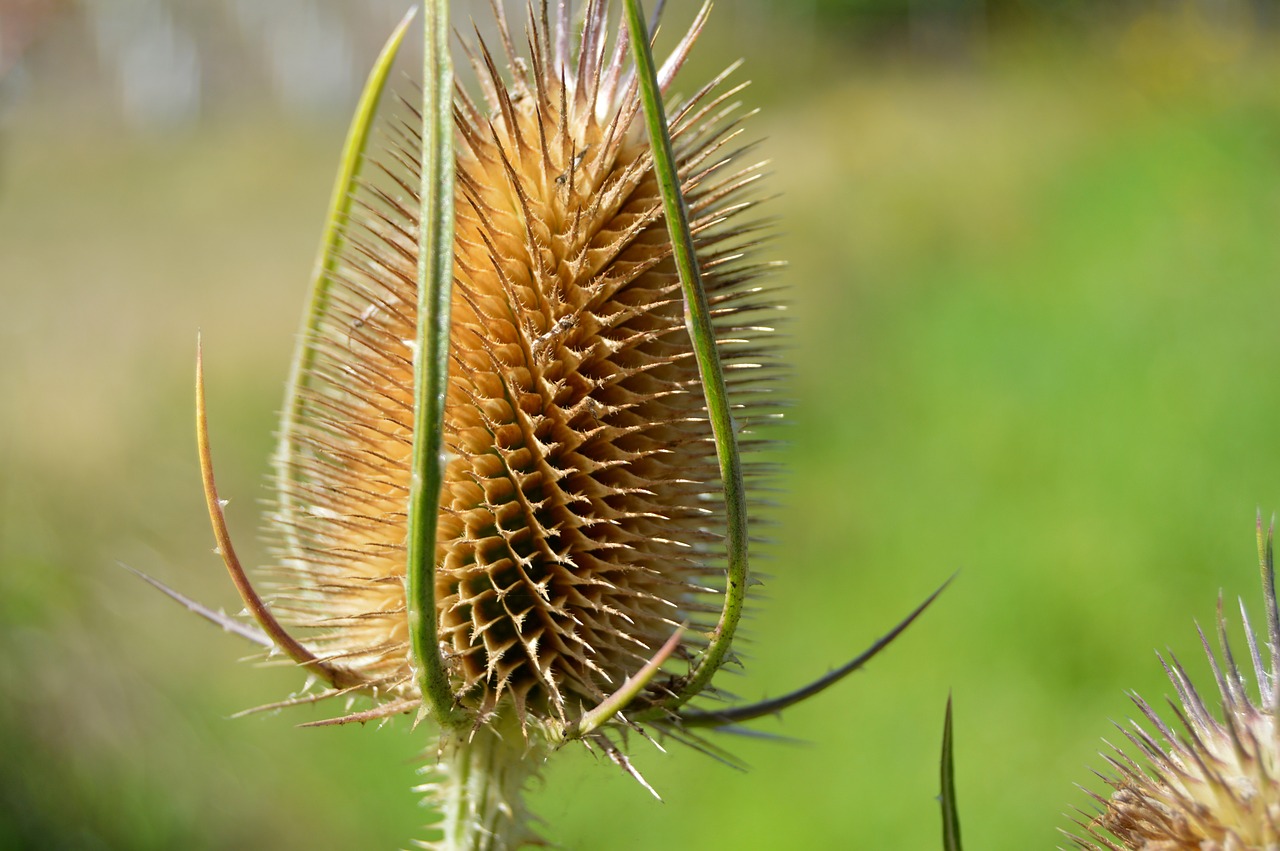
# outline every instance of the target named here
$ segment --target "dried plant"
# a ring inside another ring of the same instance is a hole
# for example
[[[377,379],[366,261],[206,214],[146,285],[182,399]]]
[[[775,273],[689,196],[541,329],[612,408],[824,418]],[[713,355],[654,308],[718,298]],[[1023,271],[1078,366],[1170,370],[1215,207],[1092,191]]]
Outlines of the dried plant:
[[[408,713],[438,734],[423,791],[437,803],[436,848],[499,849],[538,843],[521,791],[550,753],[572,739],[602,751],[638,778],[625,753],[628,741],[658,735],[721,754],[700,732],[771,714],[828,687],[878,653],[928,605],[932,597],[863,655],[808,686],[766,703],[727,707],[710,682],[728,660],[748,585],[747,494],[758,494],[768,477],[759,426],[778,415],[778,288],[765,277],[777,264],[757,257],[766,228],[755,215],[762,164],[749,160],[731,68],[681,100],[662,101],[709,16],[706,6],[660,70],[654,67],[640,3],[628,0],[615,32],[606,0],[589,1],[575,30],[566,2],[531,7],[522,50],[497,3],[498,51],[478,38],[466,47],[483,97],[453,86],[445,2],[426,7],[426,58],[421,101],[380,102],[388,71],[410,21],[402,22],[374,68],[348,138],[285,405],[268,530],[276,552],[269,600],[253,587],[233,549],[215,484],[198,366],[198,429],[205,488],[219,550],[257,628],[224,619],[185,599],[185,604],[290,658],[319,684],[276,706],[362,695],[370,707],[320,724],[365,721]]]
[[[1135,758],[1114,745],[1112,754],[1103,755],[1116,774],[1106,779],[1114,791],[1109,798],[1094,794],[1102,812],[1081,826],[1087,837],[1072,837],[1077,847],[1089,849],[1142,849],[1146,851],[1239,851],[1280,849],[1280,729],[1276,728],[1280,699],[1280,609],[1277,605],[1273,546],[1274,526],[1265,533],[1259,516],[1258,543],[1267,626],[1265,662],[1242,600],[1240,610],[1258,696],[1256,703],[1228,644],[1226,620],[1220,599],[1216,623],[1221,659],[1216,658],[1202,629],[1199,633],[1217,686],[1221,712],[1212,711],[1177,659],[1161,660],[1177,694],[1177,703],[1170,701],[1177,725],[1166,724],[1149,704],[1136,694],[1132,697],[1151,730],[1135,722],[1120,729],[1138,754]]]

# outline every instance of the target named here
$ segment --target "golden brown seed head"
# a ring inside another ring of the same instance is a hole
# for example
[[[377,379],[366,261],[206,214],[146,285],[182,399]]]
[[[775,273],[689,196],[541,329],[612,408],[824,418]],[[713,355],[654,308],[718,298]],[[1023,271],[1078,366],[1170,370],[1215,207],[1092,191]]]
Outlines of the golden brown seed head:
[[[1277,615],[1271,538],[1262,541],[1259,527],[1268,627],[1268,660],[1265,664],[1242,602],[1241,610],[1259,698],[1256,703],[1226,641],[1226,624],[1220,607],[1218,618],[1221,665],[1200,634],[1219,689],[1220,708],[1205,702],[1176,659],[1165,666],[1179,699],[1176,726],[1166,725],[1143,699],[1133,697],[1152,731],[1135,724],[1121,730],[1146,763],[1141,764],[1118,748],[1107,759],[1115,773],[1108,781],[1115,791],[1107,798],[1097,797],[1103,812],[1083,826],[1088,838],[1074,838],[1079,848],[1136,849],[1143,851],[1269,851],[1280,847],[1280,735],[1276,723],[1280,697],[1277,669],[1280,664],[1280,620]]]
[[[723,508],[717,460],[638,101],[625,60],[625,34],[607,44],[606,4],[591,3],[574,58],[559,61],[547,28],[531,25],[528,56],[505,56],[506,74],[483,43],[472,51],[483,103],[458,94],[454,266],[449,381],[443,429],[447,456],[439,522],[436,579],[438,634],[457,699],[486,714],[510,701],[518,716],[557,718],[598,702],[640,667],[682,621],[703,633],[714,625],[723,578]],[[420,138],[414,120],[392,120],[385,150],[372,158],[316,330],[302,389],[303,425],[285,433],[279,463],[280,591],[274,606],[290,625],[312,628],[308,644],[371,690],[414,699],[404,592],[404,547],[412,433]],[[772,415],[774,297],[754,282],[762,266],[749,258],[755,238],[743,194],[760,167],[742,164],[735,109],[718,82],[669,109],[680,171],[736,417],[745,426]],[[682,63],[693,33],[668,63],[672,71]],[[655,699],[670,685],[669,677],[650,687]]]

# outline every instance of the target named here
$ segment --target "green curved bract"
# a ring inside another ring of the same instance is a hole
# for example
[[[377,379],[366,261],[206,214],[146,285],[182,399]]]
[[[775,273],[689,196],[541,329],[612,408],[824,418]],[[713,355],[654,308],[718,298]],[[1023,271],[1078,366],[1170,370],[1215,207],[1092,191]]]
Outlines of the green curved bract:
[[[417,343],[414,354],[414,399],[412,465],[406,539],[406,596],[412,660],[424,704],[442,728],[468,727],[472,720],[455,702],[439,647],[435,593],[435,570],[437,522],[444,471],[443,450],[443,422],[448,375],[454,231],[454,168],[452,102],[453,72],[448,43],[448,0],[437,0],[425,7],[422,150],[419,231]]]
[[[416,9],[410,9],[388,39],[371,70],[359,100],[342,149],[339,168],[332,191],[321,244],[314,265],[309,296],[288,380],[276,452],[273,463],[278,483],[276,490],[281,516],[288,517],[296,511],[290,461],[305,406],[305,388],[309,382],[317,348],[319,326],[330,309],[329,297],[332,278],[344,238],[343,223],[348,220],[356,185],[369,141],[376,111],[393,63]],[[293,523],[277,524],[291,552],[296,554],[300,548]]]
[[[722,613],[705,652],[699,657],[682,689],[665,708],[677,708],[703,690],[726,659],[744,606],[748,572],[747,508],[741,460],[730,412],[722,366],[678,174],[643,11],[639,0],[626,0],[625,13],[657,178],[685,301],[686,323],[692,340],[716,447],[724,493],[727,528],[727,579]],[[704,5],[700,17],[705,17],[709,7]]]

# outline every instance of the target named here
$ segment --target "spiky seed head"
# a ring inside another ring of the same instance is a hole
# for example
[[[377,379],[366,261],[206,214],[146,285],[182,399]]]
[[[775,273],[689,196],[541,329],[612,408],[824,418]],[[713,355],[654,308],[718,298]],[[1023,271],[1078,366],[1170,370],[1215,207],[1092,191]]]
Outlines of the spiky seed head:
[[[449,376],[444,422],[446,465],[439,522],[436,579],[438,635],[456,699],[483,717],[509,707],[520,720],[558,720],[598,702],[643,665],[682,622],[694,637],[678,654],[687,658],[714,624],[722,593],[724,509],[715,449],[623,31],[610,44],[608,3],[590,2],[572,52],[564,19],[551,28],[545,1],[529,20],[527,50],[519,53],[500,17],[501,54],[479,41],[468,49],[483,98],[456,93],[457,186]],[[328,664],[344,669],[359,690],[405,701],[419,698],[410,660],[404,577],[413,406],[420,126],[411,106],[386,119],[383,149],[371,155],[323,305],[305,340],[298,424],[284,431],[278,460],[279,503],[270,524],[279,552],[275,609]],[[734,93],[721,78],[668,107],[678,164],[737,423],[747,426],[773,414],[775,296],[756,282],[765,265],[752,259],[759,226],[747,219],[760,166],[744,162]],[[661,71],[664,86],[683,62],[701,25],[701,17]],[[643,698],[653,703],[668,693],[680,672],[673,668]]]
[[[1079,848],[1154,851],[1271,851],[1280,847],[1280,731],[1277,726],[1280,697],[1277,675],[1280,664],[1280,616],[1277,609],[1271,533],[1264,538],[1259,520],[1259,539],[1267,623],[1266,663],[1241,601],[1240,609],[1258,697],[1255,701],[1227,642],[1225,619],[1220,602],[1216,624],[1222,659],[1216,658],[1202,630],[1200,635],[1216,681],[1220,707],[1210,707],[1175,658],[1163,663],[1179,700],[1173,708],[1177,724],[1167,725],[1144,699],[1133,697],[1150,730],[1137,723],[1121,730],[1138,754],[1132,757],[1119,748],[1105,757],[1115,773],[1107,780],[1114,790],[1108,799],[1095,795],[1103,811],[1083,826],[1088,838],[1072,837]]]

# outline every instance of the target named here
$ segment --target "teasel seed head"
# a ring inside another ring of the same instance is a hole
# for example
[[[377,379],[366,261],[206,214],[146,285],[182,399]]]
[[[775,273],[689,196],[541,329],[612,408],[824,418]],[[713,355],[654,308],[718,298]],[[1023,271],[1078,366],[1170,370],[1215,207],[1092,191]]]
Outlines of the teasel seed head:
[[[570,56],[565,21],[553,32],[545,5],[530,20],[526,52],[519,52],[500,17],[501,54],[479,40],[467,48],[484,98],[479,103],[458,87],[454,108],[457,139],[453,294],[443,435],[445,451],[435,577],[439,642],[456,702],[477,716],[513,711],[527,726],[566,719],[602,701],[647,662],[681,624],[690,624],[675,658],[688,660],[704,646],[721,608],[725,517],[719,468],[637,91],[623,30],[610,42],[607,3],[591,2]],[[326,287],[325,305],[303,339],[305,363],[277,458],[279,502],[267,530],[279,543],[272,611],[353,688],[400,701],[420,698],[410,659],[404,586],[406,502],[410,486],[417,289],[421,115],[404,103],[384,116],[382,149],[370,152]],[[729,392],[739,425],[754,425],[775,415],[777,293],[757,280],[769,264],[753,259],[760,235],[750,191],[762,166],[745,158],[735,94],[723,75],[669,108],[672,137]],[[675,671],[656,678],[633,707],[660,703],[675,689]],[[668,85],[705,20],[704,13],[676,49],[660,77]],[[738,439],[749,452],[759,441],[746,431]]]
[[[1117,747],[1105,758],[1115,773],[1106,780],[1115,791],[1107,798],[1094,794],[1103,811],[1082,827],[1087,837],[1072,837],[1078,847],[1090,849],[1141,849],[1145,851],[1240,851],[1280,849],[1280,731],[1277,727],[1280,693],[1280,613],[1277,606],[1273,549],[1273,527],[1265,532],[1258,517],[1258,543],[1266,613],[1265,662],[1242,600],[1240,610],[1258,698],[1254,698],[1227,642],[1225,618],[1220,600],[1216,626],[1222,659],[1216,658],[1203,631],[1199,633],[1217,685],[1220,707],[1210,707],[1176,659],[1162,660],[1177,695],[1177,703],[1170,702],[1177,724],[1166,724],[1155,710],[1139,696],[1132,697],[1150,729],[1136,723],[1121,730],[1138,754],[1133,757]]]

